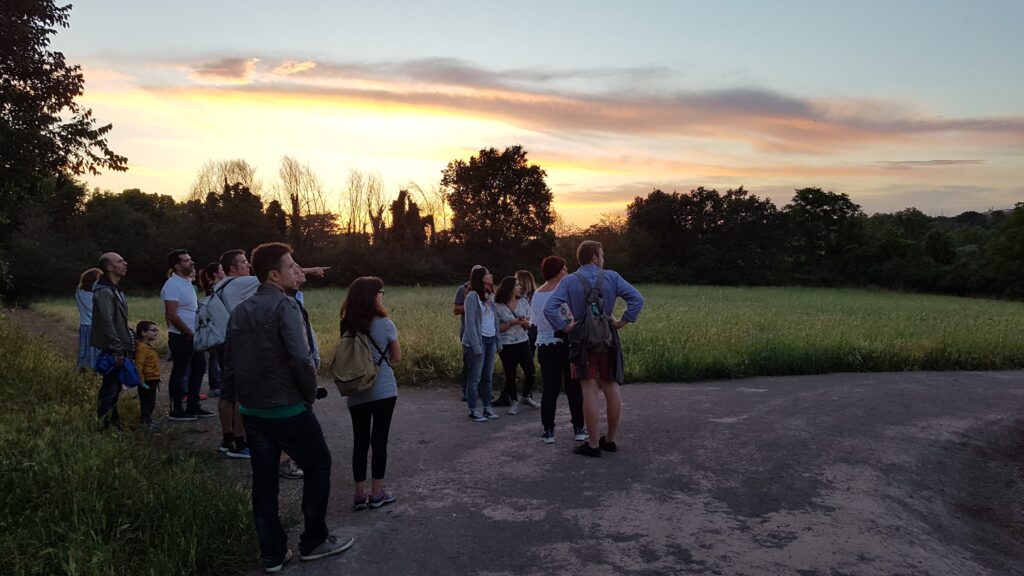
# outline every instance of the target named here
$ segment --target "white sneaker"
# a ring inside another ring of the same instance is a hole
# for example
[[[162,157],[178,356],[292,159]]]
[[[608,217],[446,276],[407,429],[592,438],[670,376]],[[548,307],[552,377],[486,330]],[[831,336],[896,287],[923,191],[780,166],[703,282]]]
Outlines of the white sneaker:
[[[583,426],[578,428],[574,428],[574,441],[585,441],[589,438]]]
[[[527,396],[523,398],[522,403],[527,405],[533,408],[540,408],[540,403],[534,400],[532,396]]]
[[[487,417],[483,416],[480,412],[474,411],[469,414],[469,419],[475,422],[486,422],[488,421]]]
[[[488,419],[497,419],[498,415],[491,409],[490,408],[486,408],[483,412],[483,416]]]
[[[517,415],[519,412],[519,402],[517,401],[512,401],[511,405],[508,411],[508,415]]]

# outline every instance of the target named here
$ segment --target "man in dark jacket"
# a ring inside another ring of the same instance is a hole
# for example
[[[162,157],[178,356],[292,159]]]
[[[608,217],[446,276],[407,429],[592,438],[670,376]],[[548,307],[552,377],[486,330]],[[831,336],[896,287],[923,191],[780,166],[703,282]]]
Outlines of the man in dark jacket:
[[[293,260],[291,248],[287,244],[271,243],[258,246],[252,253],[252,265],[260,284],[255,294],[239,304],[230,314],[224,347],[224,380],[235,388],[251,455],[253,516],[264,568],[267,572],[277,572],[292,557],[278,512],[279,460],[282,450],[287,452],[304,472],[303,500],[304,530],[300,537],[299,552],[302,560],[312,560],[346,551],[354,540],[330,535],[325,523],[330,489],[331,456],[318,421],[311,409],[316,393],[316,373],[303,319],[297,303],[285,291],[297,289],[299,267]]]
[[[104,272],[93,288],[93,325],[90,337],[90,345],[112,356],[115,361],[115,368],[103,375],[101,387],[98,394],[98,416],[102,430],[112,426],[120,429],[121,425],[116,406],[121,388],[120,370],[125,358],[133,354],[133,342],[129,326],[126,299],[119,282],[127,274],[127,262],[120,254],[109,252],[102,255],[98,267]]]

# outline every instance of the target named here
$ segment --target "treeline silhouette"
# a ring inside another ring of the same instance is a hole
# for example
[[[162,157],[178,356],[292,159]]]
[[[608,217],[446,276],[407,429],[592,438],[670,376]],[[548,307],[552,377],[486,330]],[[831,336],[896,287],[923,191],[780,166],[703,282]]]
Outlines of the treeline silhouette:
[[[575,246],[582,237],[603,241],[610,266],[639,282],[757,285],[863,286],[964,295],[1020,297],[1024,290],[1024,203],[1008,211],[967,212],[951,217],[931,217],[914,208],[888,214],[867,215],[846,195],[813,188],[798,189],[788,203],[780,207],[741,188],[720,192],[702,187],[685,193],[656,190],[629,203],[624,216],[605,215],[587,229],[561,225],[509,244],[456,241],[446,229],[436,229],[434,214],[425,214],[407,191],[371,216],[372,225],[361,231],[342,225],[335,213],[303,213],[297,205],[285,207],[278,200],[267,202],[242,183],[224,184],[221,190],[184,201],[135,189],[89,194],[73,179],[57,178],[24,211],[20,227],[7,243],[6,295],[19,301],[45,295],[70,293],[81,270],[94,265],[101,251],[117,250],[130,262],[126,287],[147,290],[159,288],[166,276],[165,254],[172,248],[187,247],[200,265],[213,260],[225,249],[249,249],[264,241],[285,241],[295,245],[300,263],[332,266],[325,283],[344,286],[359,275],[376,275],[396,284],[452,284],[462,281],[472,263],[485,263],[499,276],[523,267],[536,271],[542,257],[554,252],[573,262]]]

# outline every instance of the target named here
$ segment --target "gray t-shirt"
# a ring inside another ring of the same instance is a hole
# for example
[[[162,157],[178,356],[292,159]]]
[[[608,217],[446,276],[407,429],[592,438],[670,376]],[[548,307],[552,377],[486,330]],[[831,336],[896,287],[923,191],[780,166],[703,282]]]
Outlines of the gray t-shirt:
[[[398,392],[396,379],[392,368],[389,362],[385,361],[380,364],[377,377],[370,389],[356,395],[347,397],[348,406],[353,406],[365,403],[397,396]],[[379,349],[387,353],[387,347],[390,343],[398,340],[397,330],[393,322],[389,318],[377,317],[371,323],[369,329],[369,336]],[[380,360],[380,355],[376,349],[371,350],[375,364]]]

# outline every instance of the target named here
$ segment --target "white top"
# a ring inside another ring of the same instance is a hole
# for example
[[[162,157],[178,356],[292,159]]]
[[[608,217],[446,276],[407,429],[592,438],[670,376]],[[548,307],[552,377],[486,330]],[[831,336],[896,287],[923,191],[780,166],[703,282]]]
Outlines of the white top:
[[[544,314],[544,308],[554,291],[542,292],[537,291],[534,294],[531,304],[532,309],[531,322],[537,326],[537,332],[536,345],[548,345],[562,342],[563,340],[554,336],[554,331]],[[559,310],[563,319],[570,322],[573,316],[567,304],[563,303]]]
[[[214,291],[227,284],[221,293],[221,295],[229,312],[234,310],[237,305],[249,297],[256,293],[260,283],[257,276],[238,276],[237,277],[227,276],[213,286]]]
[[[198,298],[190,280],[173,273],[165,283],[161,291],[161,298],[164,302],[173,301],[178,303],[177,313],[182,322],[194,333],[196,322],[196,316],[198,309]],[[182,332],[172,324],[168,322],[168,332],[178,334]]]
[[[530,304],[523,295],[516,302],[516,308],[514,312],[507,304],[496,304],[495,309],[501,323],[505,323],[524,318],[530,318],[532,313]],[[510,345],[528,341],[528,333],[527,329],[519,325],[510,326],[505,332],[501,332],[501,341],[503,345]]]
[[[494,304],[489,298],[486,300],[480,300],[481,312],[481,337],[492,337],[496,336],[494,324]]]

